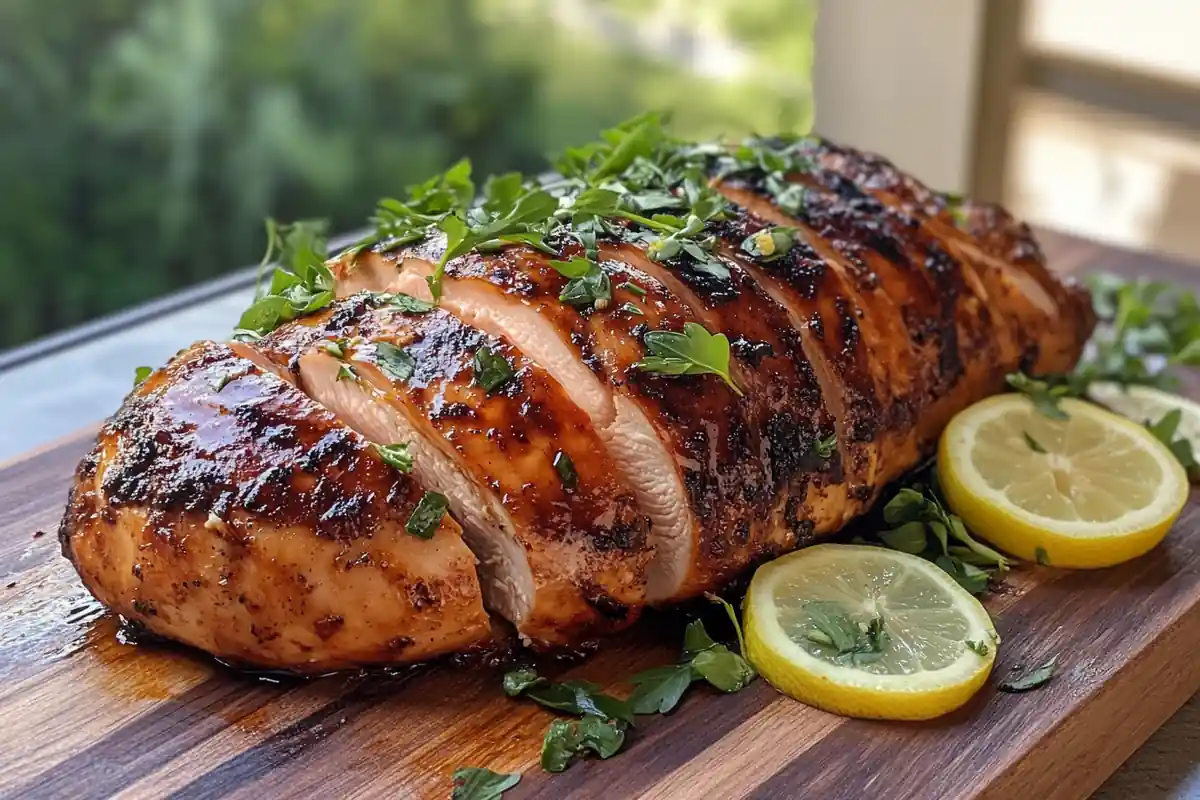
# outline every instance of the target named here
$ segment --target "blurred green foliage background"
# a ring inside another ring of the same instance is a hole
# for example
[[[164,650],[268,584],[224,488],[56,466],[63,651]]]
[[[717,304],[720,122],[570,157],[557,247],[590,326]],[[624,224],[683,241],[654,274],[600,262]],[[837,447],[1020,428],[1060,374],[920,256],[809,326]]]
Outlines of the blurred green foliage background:
[[[593,138],[598,129],[649,108],[673,109],[676,131],[697,136],[807,129],[811,123],[810,72],[814,0],[5,0],[0,5],[0,345],[10,346],[257,261],[263,244],[262,218],[329,217],[333,232],[359,227],[380,195],[393,194],[465,154],[474,160],[477,174],[507,169],[541,170],[546,153]]]

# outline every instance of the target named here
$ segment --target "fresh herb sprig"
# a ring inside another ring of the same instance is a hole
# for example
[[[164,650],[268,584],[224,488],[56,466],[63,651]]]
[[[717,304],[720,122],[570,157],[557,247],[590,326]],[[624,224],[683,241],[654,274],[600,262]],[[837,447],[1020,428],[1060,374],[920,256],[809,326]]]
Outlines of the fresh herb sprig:
[[[260,278],[253,303],[240,317],[234,339],[253,340],[265,335],[283,323],[328,306],[334,300],[334,276],[325,263],[328,253],[324,221],[300,221],[289,224],[281,224],[269,218],[266,223],[268,245],[260,265]],[[266,269],[272,265],[276,266],[270,283],[264,292],[261,279]]]
[[[931,468],[926,472],[917,474],[908,485],[901,487],[883,507],[884,522],[891,527],[876,533],[878,541],[888,547],[922,557],[935,563],[972,594],[980,595],[987,591],[989,578],[1008,569],[1012,562],[1009,558],[971,536],[960,518],[947,510],[937,485],[936,471]]]
[[[1019,667],[1013,669],[1005,680],[996,687],[1002,692],[1015,693],[1020,693],[1037,689],[1047,684],[1055,675],[1057,668],[1057,654],[1041,665],[1030,670],[1026,670]]]
[[[880,660],[890,645],[890,637],[885,628],[883,615],[876,615],[862,624],[854,620],[843,605],[835,601],[809,601],[803,607],[809,618],[809,627],[805,634],[807,640],[818,647],[821,654],[826,655],[834,662],[843,665],[862,666]]]
[[[667,713],[674,709],[692,683],[701,680],[721,691],[729,693],[740,691],[753,681],[757,673],[744,657],[744,643],[741,628],[733,608],[728,602],[713,595],[708,595],[709,599],[722,605],[732,623],[739,646],[738,653],[713,640],[701,620],[694,620],[685,628],[684,643],[680,661],[676,664],[652,668],[634,675],[630,680],[636,687],[628,700],[636,714]]]
[[[730,347],[727,337],[723,334],[713,334],[697,323],[687,322],[682,332],[660,330],[648,332],[643,336],[647,351],[645,358],[633,365],[636,369],[661,375],[674,376],[711,374],[718,375],[739,397],[744,393],[731,376]]]
[[[1190,479],[1195,480],[1200,479],[1200,466],[1197,462],[1191,441],[1186,436],[1177,436],[1179,426],[1182,419],[1182,410],[1177,408],[1168,412],[1159,420],[1153,423],[1146,421],[1145,426],[1159,441],[1167,447],[1179,462],[1187,471]]]

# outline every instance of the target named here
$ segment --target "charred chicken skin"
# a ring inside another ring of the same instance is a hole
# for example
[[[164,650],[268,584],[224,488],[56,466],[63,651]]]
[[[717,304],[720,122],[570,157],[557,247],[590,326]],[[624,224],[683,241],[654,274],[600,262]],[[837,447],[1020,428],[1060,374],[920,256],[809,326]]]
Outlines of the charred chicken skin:
[[[490,645],[505,620],[525,645],[566,648],[628,626],[645,606],[678,602],[718,588],[756,564],[836,531],[876,502],[882,488],[928,457],[950,415],[1003,388],[1007,372],[1059,373],[1071,370],[1095,324],[1086,292],[1048,272],[1031,232],[1000,209],[934,193],[881,158],[817,139],[756,141],[737,149],[680,144],[641,125],[618,128],[605,144],[577,152],[556,195],[502,175],[474,205],[472,185],[454,170],[381,208],[378,237],[317,267],[286,274],[275,308],[295,309],[234,342],[195,344],[135,389],[80,466],[60,533],[64,551],[94,594],[116,612],[160,634],[241,662],[311,672],[347,666],[409,662]],[[678,354],[684,345],[709,348],[703,359]],[[540,218],[525,212],[540,201],[549,208]]]

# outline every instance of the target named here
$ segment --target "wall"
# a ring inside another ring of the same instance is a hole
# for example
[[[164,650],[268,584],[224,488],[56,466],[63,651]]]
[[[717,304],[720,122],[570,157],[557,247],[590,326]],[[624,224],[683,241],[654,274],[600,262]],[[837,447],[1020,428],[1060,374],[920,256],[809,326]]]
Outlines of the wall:
[[[975,97],[985,0],[822,0],[818,16],[814,81],[816,132],[838,141],[882,153],[935,188],[962,192],[967,188],[975,112]]]

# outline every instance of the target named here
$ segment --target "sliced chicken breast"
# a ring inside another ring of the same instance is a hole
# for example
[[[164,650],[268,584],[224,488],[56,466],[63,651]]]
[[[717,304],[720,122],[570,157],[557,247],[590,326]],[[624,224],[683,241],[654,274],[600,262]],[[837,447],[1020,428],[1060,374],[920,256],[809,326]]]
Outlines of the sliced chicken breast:
[[[289,384],[219,344],[203,342],[189,348],[137,387],[100,433],[95,448],[81,464],[60,533],[63,549],[101,603],[151,632],[189,644],[236,663],[316,673],[350,666],[409,662],[487,645],[492,637],[472,557],[451,517],[427,514],[415,533],[407,530],[426,494],[413,480],[384,463],[369,443]]]

